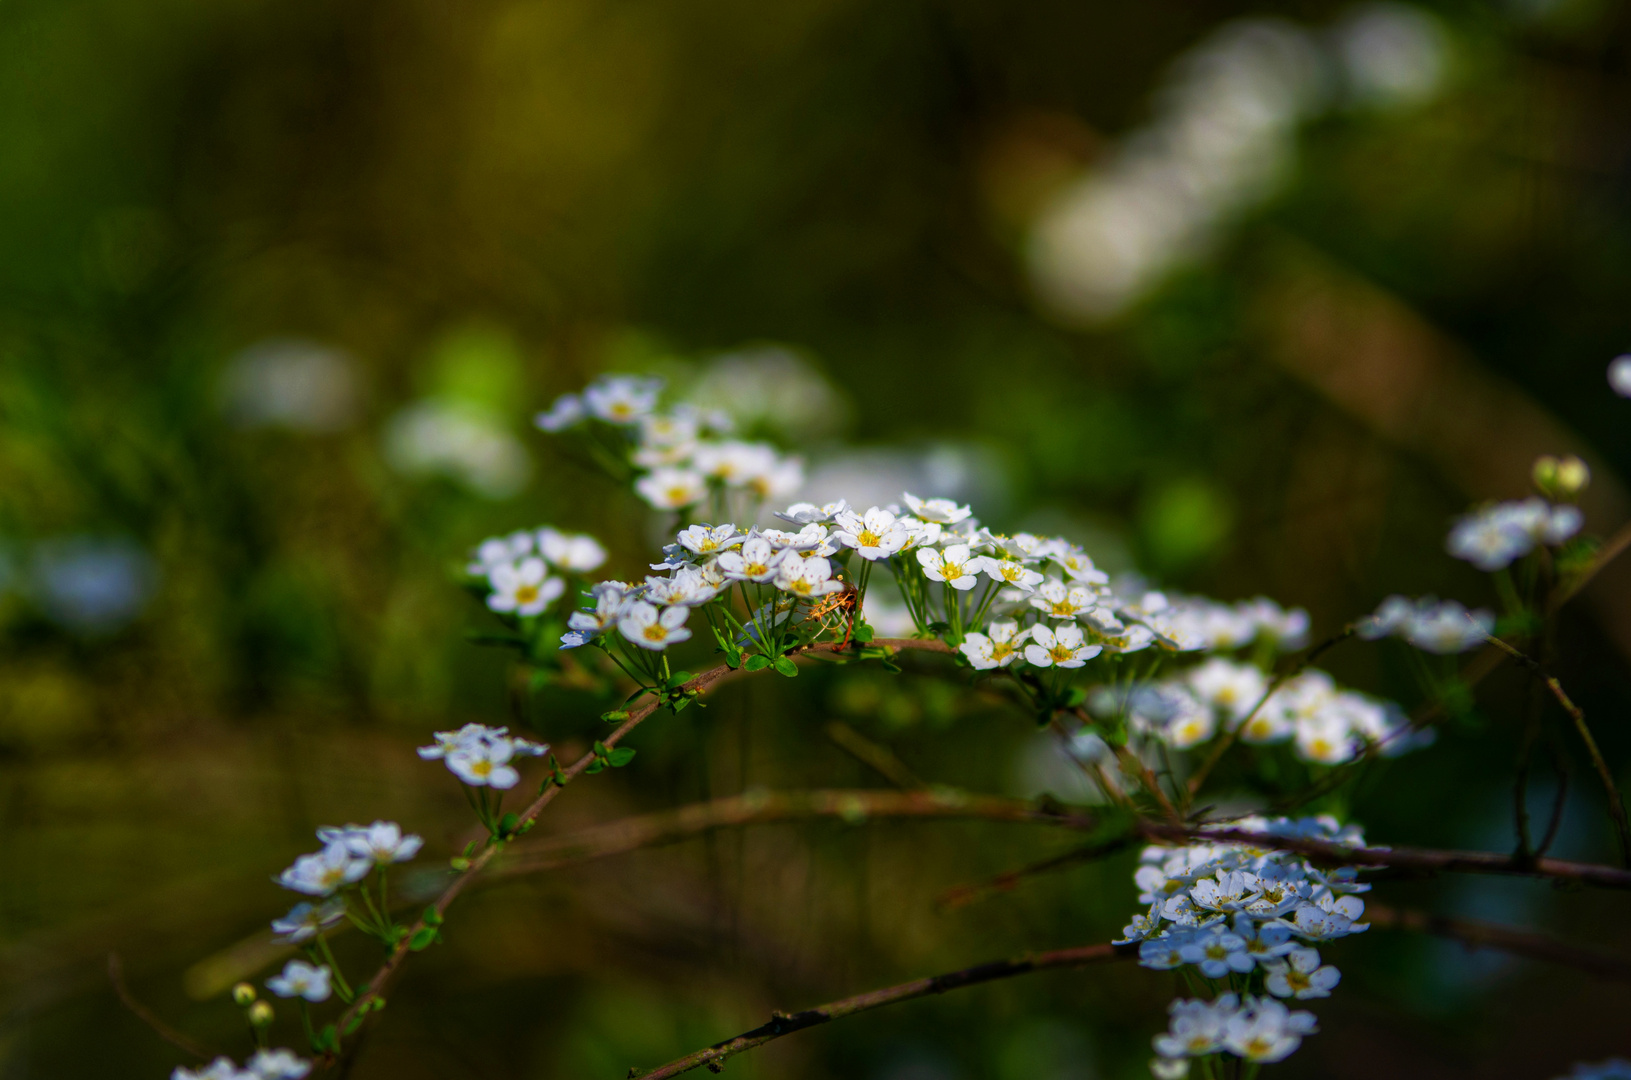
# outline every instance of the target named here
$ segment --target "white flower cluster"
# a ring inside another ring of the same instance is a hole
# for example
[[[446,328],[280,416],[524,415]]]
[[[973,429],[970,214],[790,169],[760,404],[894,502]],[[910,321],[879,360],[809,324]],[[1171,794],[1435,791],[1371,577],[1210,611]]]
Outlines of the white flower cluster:
[[[1497,503],[1461,518],[1448,534],[1446,545],[1451,556],[1470,562],[1487,573],[1503,569],[1539,546],[1555,547],[1562,544],[1579,531],[1583,522],[1580,510],[1571,504],[1554,505],[1539,497]]]
[[[1396,756],[1430,743],[1432,730],[1414,731],[1396,704],[1337,687],[1329,675],[1316,669],[1306,670],[1284,682],[1264,701],[1270,684],[1264,672],[1252,664],[1214,657],[1167,680],[1136,685],[1125,692],[1101,686],[1090,695],[1090,708],[1101,716],[1125,711],[1130,731],[1155,739],[1175,749],[1187,749],[1209,741],[1221,728],[1238,729],[1240,741],[1259,745],[1291,742],[1301,759],[1330,766],[1352,760],[1371,746],[1386,756]]]
[[[1308,999],[1328,996],[1341,978],[1336,968],[1322,965],[1315,945],[1365,931],[1363,902],[1352,894],[1369,890],[1349,867],[1323,872],[1302,856],[1231,842],[1146,847],[1133,877],[1148,911],[1133,918],[1119,943],[1138,942],[1140,964],[1159,970],[1193,965],[1207,979],[1229,979],[1241,990],[1259,984],[1274,998]],[[1167,1059],[1201,1055],[1223,1050],[1254,1061],[1278,1061],[1295,1049],[1302,1035],[1312,1032],[1312,1017],[1288,1012],[1271,999],[1224,995],[1213,1002],[1175,1001],[1171,1032],[1156,1039],[1156,1051]],[[1331,817],[1297,819],[1249,817],[1231,824],[1235,830],[1363,847],[1363,837],[1357,826],[1342,827]]]
[[[559,575],[582,575],[599,568],[606,560],[606,552],[597,540],[590,535],[562,533],[548,526],[533,530],[522,530],[505,537],[492,538],[480,543],[465,570],[473,577],[485,579],[490,589],[486,602],[491,611],[520,616],[536,616],[566,592],[567,585],[564,576],[551,576],[551,569]]]
[[[175,1068],[170,1080],[299,1080],[309,1074],[313,1066],[287,1049],[263,1049],[258,1051],[240,1068],[230,1059],[222,1056],[200,1069]]]
[[[267,980],[266,985],[276,995],[283,998],[300,998],[313,1003],[323,1002],[331,996],[331,986],[332,970],[326,965],[314,965],[295,959],[288,961],[281,973]]]
[[[1456,601],[1439,601],[1432,596],[1414,600],[1397,595],[1386,598],[1373,614],[1360,621],[1357,632],[1365,640],[1376,640],[1396,635],[1422,650],[1440,654],[1457,654],[1479,646],[1494,632],[1495,620],[1493,613],[1483,609],[1471,611]]]
[[[441,760],[460,781],[470,786],[507,790],[519,782],[519,772],[510,762],[517,756],[543,756],[550,747],[509,733],[507,728],[470,723],[459,729],[434,733],[435,743],[417,749],[418,756],[426,760]]]
[[[637,493],[655,509],[680,510],[700,504],[715,490],[743,491],[758,500],[788,497],[804,483],[802,460],[783,455],[769,444],[724,438],[733,429],[730,417],[681,404],[663,412],[658,409],[663,379],[625,375],[605,375],[579,394],[563,395],[535,419],[538,428],[556,433],[589,421],[598,421],[621,431],[628,462],[643,474],[634,482]]]
[[[1279,1000],[1226,993],[1212,1001],[1177,999],[1169,1005],[1170,1025],[1168,1033],[1155,1037],[1154,1046],[1160,1056],[1150,1067],[1156,1077],[1182,1077],[1187,1075],[1187,1058],[1225,1052],[1255,1063],[1279,1062],[1299,1048],[1302,1038],[1317,1031],[1314,1016],[1306,1011],[1291,1011]]]
[[[316,836],[325,845],[319,852],[301,856],[275,879],[283,887],[313,896],[328,897],[343,888],[359,881],[377,866],[411,859],[422,845],[422,838],[412,835],[404,835],[395,823],[379,821],[370,826],[321,827]],[[285,918],[303,920],[317,917],[307,904],[296,908]]]

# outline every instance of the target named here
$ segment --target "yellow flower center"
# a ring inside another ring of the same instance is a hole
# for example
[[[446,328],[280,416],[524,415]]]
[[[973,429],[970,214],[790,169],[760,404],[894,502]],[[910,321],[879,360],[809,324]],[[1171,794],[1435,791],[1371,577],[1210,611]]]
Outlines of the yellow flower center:
[[[1057,644],[1048,651],[1053,660],[1061,663],[1072,659],[1073,655],[1073,650],[1062,644]]]
[[[881,537],[876,533],[870,530],[864,529],[856,535],[861,547],[878,547],[881,543]]]
[[[665,628],[659,624],[654,623],[644,628],[643,635],[647,640],[654,641],[661,641],[665,640],[667,633]]]
[[[669,501],[677,504],[683,502],[687,499],[689,492],[687,488],[679,486],[672,486],[667,491],[667,497]]]
[[[473,762],[470,767],[470,771],[474,774],[480,777],[485,777],[489,776],[493,768],[493,762],[484,759]]]
[[[1303,991],[1311,988],[1311,980],[1309,976],[1294,969],[1286,971],[1286,978],[1288,986],[1294,993]]]
[[[529,604],[535,601],[540,595],[540,590],[538,586],[534,585],[522,585],[516,590],[515,595],[516,600],[521,604]]]
[[[625,419],[633,415],[633,408],[629,403],[623,402],[615,402],[610,406],[608,411],[616,418]]]
[[[963,567],[959,564],[948,562],[943,562],[941,568],[942,576],[948,581],[959,579],[964,575]]]

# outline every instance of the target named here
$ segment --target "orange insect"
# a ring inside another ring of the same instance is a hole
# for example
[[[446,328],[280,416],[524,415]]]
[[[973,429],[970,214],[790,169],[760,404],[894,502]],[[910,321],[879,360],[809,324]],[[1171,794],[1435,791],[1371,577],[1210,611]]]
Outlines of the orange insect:
[[[826,625],[827,617],[835,612],[841,612],[846,621],[846,630],[843,641],[839,647],[839,652],[848,648],[853,633],[858,606],[859,594],[854,583],[844,580],[842,590],[831,594],[814,607],[802,622],[820,619]]]

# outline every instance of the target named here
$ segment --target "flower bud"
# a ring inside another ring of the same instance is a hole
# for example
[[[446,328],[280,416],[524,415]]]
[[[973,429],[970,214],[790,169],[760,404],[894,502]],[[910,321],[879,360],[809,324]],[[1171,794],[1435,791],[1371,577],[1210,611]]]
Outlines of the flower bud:
[[[232,987],[232,1000],[241,1007],[248,1007],[256,1001],[257,995],[255,989],[249,983],[241,982]]]
[[[247,1015],[250,1025],[258,1030],[270,1026],[274,1017],[273,1007],[267,1001],[256,1001],[248,1009]]]
[[[1548,498],[1555,500],[1569,500],[1579,495],[1589,484],[1590,469],[1578,456],[1568,455],[1561,458],[1542,456],[1535,461],[1532,471],[1532,479],[1537,489]]]

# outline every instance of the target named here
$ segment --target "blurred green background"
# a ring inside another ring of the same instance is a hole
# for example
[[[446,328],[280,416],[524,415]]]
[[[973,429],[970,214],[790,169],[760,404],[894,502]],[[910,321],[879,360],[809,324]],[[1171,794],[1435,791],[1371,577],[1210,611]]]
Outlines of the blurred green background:
[[[483,536],[544,523],[595,532],[614,550],[610,573],[637,573],[653,536],[645,512],[530,428],[530,414],[604,369],[697,371],[732,350],[786,348],[832,384],[801,445],[834,495],[907,476],[970,499],[989,523],[1069,532],[1104,564],[1231,600],[1264,593],[1311,610],[1316,640],[1395,590],[1493,603],[1487,580],[1441,552],[1447,522],[1473,501],[1521,495],[1535,455],[1578,451],[1594,466],[1587,527],[1605,535],[1630,517],[1631,407],[1604,384],[1608,359],[1631,347],[1631,10],[1609,0],[1514,0],[1404,8],[1329,3],[620,0],[355,1],[14,0],[0,14],[0,1077],[166,1076],[180,1056],[117,1004],[104,969],[116,949],[140,998],[201,1041],[242,1056],[237,1010],[193,966],[257,933],[290,902],[267,878],[311,846],[315,825],[391,817],[427,837],[427,866],[462,844],[467,813],[448,775],[412,754],[434,728],[526,721],[562,748],[594,737],[591,708],[564,695],[516,717],[509,661],[462,638],[491,624],[449,573]],[[1136,907],[1127,855],[947,913],[933,903],[944,890],[1060,850],[1069,839],[1014,825],[831,823],[733,833],[481,891],[456,907],[444,945],[412,964],[356,1077],[619,1077],[760,1023],[765,1014],[1011,953],[1109,939]],[[636,765],[573,788],[541,826],[543,833],[756,786],[877,786],[823,731],[841,717],[929,778],[1020,795],[1054,786],[1029,719],[908,671],[758,680],[638,732]],[[1379,930],[1327,950],[1346,978],[1285,1077],[1544,1077],[1630,1047],[1625,987]],[[732,1075],[880,1080],[1072,1080],[1142,1076],[1173,977],[1125,966],[1015,980],[848,1020],[731,1062]],[[1520,679],[1504,672],[1480,690],[1479,715],[1356,793],[1351,810],[1378,841],[1508,849]],[[1631,570],[1605,573],[1565,616],[1560,672],[1627,781]],[[1384,886],[1376,900],[1517,923],[1631,953],[1623,898],[1478,879]],[[1611,858],[1599,795],[1573,742],[1573,779],[1558,854]],[[1361,689],[1419,701],[1397,653],[1350,646],[1329,667]],[[1531,795],[1543,815],[1556,781],[1543,764]],[[347,940],[341,957],[361,971],[370,948]]]

